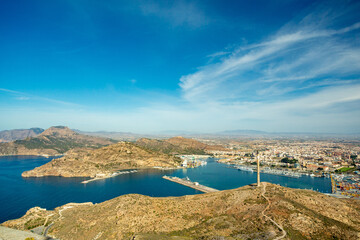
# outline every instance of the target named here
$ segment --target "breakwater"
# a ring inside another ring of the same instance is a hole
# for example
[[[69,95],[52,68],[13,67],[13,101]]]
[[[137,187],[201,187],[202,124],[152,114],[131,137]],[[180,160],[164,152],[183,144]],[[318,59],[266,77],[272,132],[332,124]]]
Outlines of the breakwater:
[[[133,173],[137,172],[137,170],[129,170],[131,171],[126,171],[116,172],[111,174],[105,175],[101,174],[101,175],[91,179],[82,181],[81,183],[85,184],[93,181],[101,180],[117,176],[122,174],[126,174]]]
[[[164,179],[181,184],[185,186],[190,187],[194,189],[198,190],[205,193],[215,192],[219,191],[219,190],[202,185],[201,185],[197,182],[193,182],[188,179],[183,179],[176,177],[163,176]]]

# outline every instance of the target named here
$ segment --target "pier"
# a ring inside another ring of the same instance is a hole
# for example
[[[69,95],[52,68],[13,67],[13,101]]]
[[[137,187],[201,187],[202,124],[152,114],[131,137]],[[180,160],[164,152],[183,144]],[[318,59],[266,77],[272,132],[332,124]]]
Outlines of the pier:
[[[207,193],[215,192],[219,191],[219,190],[202,185],[198,184],[200,183],[190,181],[190,180],[183,179],[176,177],[163,176],[164,179],[181,184],[188,187],[195,189],[202,192]]]

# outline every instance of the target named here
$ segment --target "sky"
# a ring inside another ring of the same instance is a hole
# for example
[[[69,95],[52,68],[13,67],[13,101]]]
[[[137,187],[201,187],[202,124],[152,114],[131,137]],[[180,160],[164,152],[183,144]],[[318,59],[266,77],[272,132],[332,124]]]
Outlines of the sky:
[[[0,0],[0,130],[61,125],[86,131],[116,131],[142,133],[157,133],[167,131],[183,131],[203,133],[213,133],[226,130],[246,129],[274,132],[360,133],[360,1],[255,0],[243,1],[217,0],[196,1],[90,0],[16,0]]]

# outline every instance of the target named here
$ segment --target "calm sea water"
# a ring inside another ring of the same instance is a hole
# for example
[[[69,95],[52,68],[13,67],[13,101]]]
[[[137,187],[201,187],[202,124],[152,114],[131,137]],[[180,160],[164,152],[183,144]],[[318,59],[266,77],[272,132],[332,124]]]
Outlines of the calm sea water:
[[[199,168],[174,170],[170,171],[152,170],[144,170],[136,173],[120,175],[115,177],[83,184],[80,182],[89,178],[65,178],[59,177],[25,178],[20,177],[22,172],[44,164],[53,159],[34,156],[13,156],[11,157],[0,157],[0,223],[10,219],[18,218],[25,214],[28,209],[35,206],[39,206],[48,209],[52,209],[70,202],[88,202],[99,203],[116,197],[125,194],[134,193],[157,197],[174,196],[179,196],[193,194],[199,194],[200,192],[182,185],[162,179],[163,175],[183,177],[189,177],[192,181],[196,181],[201,184],[221,190],[236,188],[252,183],[256,182],[256,173],[245,172],[230,168],[226,165],[217,163],[214,159],[208,159],[208,164]],[[261,180],[274,183],[293,188],[301,188],[312,189],[327,193],[331,192],[330,180],[326,178],[313,178],[306,176],[299,178],[292,178],[268,174],[261,174]]]

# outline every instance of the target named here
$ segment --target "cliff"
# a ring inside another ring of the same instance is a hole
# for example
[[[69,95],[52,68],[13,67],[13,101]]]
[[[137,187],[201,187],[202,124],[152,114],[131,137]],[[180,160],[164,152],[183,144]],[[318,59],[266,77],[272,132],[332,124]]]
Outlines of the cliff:
[[[69,151],[64,157],[52,160],[52,161],[44,165],[23,173],[22,176],[25,177],[59,176],[66,177],[94,177],[98,174],[103,174],[108,175],[120,170],[127,169],[134,169],[158,167],[171,168],[180,166],[181,162],[179,158],[145,149],[128,142],[121,142],[98,149],[80,149]]]

